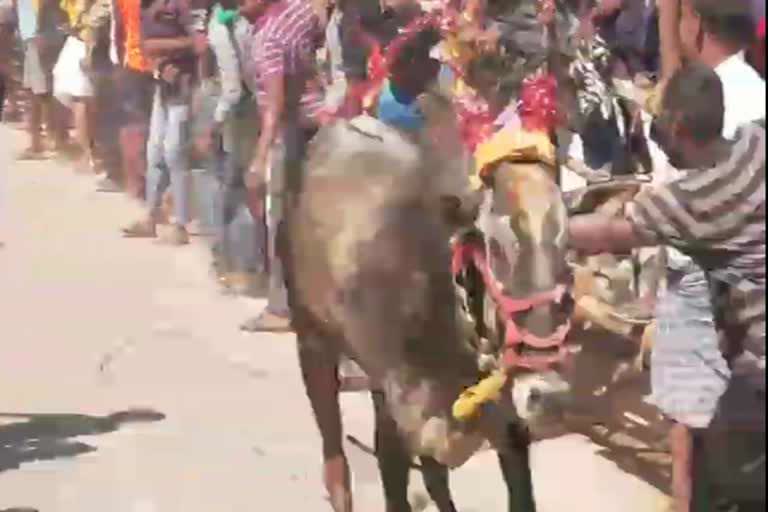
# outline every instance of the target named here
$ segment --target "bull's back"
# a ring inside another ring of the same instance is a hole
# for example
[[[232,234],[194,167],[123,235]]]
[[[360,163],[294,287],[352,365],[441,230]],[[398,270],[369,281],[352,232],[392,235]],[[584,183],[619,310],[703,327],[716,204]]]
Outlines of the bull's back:
[[[382,140],[353,128],[352,133],[338,130],[322,134],[315,142],[302,194],[292,219],[290,228],[297,299],[317,327],[335,335],[342,345],[341,349],[356,358],[372,376],[380,376],[393,368],[412,367],[431,374],[437,364],[452,366],[458,373],[475,373],[474,359],[460,348],[455,321],[455,306],[450,269],[449,232],[425,198],[423,173],[417,151],[404,140]],[[338,136],[345,139],[339,151],[328,151]],[[392,142],[400,151],[393,151]]]

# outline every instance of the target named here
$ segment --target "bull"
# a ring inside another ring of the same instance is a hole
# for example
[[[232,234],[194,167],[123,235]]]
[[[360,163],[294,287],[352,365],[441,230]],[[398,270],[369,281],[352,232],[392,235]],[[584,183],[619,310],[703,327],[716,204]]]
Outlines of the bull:
[[[350,357],[366,372],[375,388],[376,446],[389,511],[408,512],[407,485],[412,455],[420,456],[428,490],[441,512],[455,511],[449,490],[447,468],[461,466],[487,441],[496,449],[509,493],[509,511],[535,511],[529,457],[530,432],[514,401],[510,382],[499,401],[485,406],[481,414],[464,424],[453,419],[453,401],[485,375],[478,365],[478,348],[467,335],[451,270],[453,226],[446,221],[446,197],[465,197],[466,160],[449,100],[430,93],[423,103],[427,127],[412,139],[367,116],[324,126],[312,142],[300,192],[295,195],[280,238],[305,387],[322,437],[326,488],[335,512],[352,511],[349,468],[344,452],[337,371],[340,356]],[[506,294],[521,297],[554,287],[565,268],[565,207],[551,171],[546,165],[504,165],[497,172],[494,201],[480,200],[499,222],[488,239],[491,269]],[[524,330],[543,338],[559,327],[560,304],[548,303],[518,312],[514,322]],[[453,211],[452,220],[475,217]],[[506,249],[515,240],[513,252]],[[527,395],[518,404],[529,402]]]

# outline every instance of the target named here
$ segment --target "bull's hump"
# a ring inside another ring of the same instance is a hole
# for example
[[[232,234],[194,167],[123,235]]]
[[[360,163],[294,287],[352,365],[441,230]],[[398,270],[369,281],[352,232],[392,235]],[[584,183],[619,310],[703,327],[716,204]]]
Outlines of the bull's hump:
[[[411,173],[420,166],[421,160],[420,148],[395,129],[376,119],[367,115],[363,115],[348,121],[338,122],[323,129],[323,133],[315,139],[309,161],[310,175],[347,175],[359,172],[367,174],[380,167],[393,175]],[[361,159],[366,160],[372,165],[360,165]]]

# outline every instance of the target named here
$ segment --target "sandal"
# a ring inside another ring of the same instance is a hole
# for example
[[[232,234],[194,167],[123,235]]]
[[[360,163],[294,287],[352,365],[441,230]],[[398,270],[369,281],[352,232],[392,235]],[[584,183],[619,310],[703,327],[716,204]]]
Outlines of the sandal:
[[[241,330],[245,332],[254,333],[286,333],[293,332],[290,319],[287,317],[280,316],[267,312],[265,312],[260,315],[247,321],[241,325]]]
[[[139,221],[123,229],[122,231],[125,238],[156,238],[157,235],[156,225],[148,221]]]
[[[47,151],[43,150],[35,150],[32,148],[28,148],[17,155],[16,160],[21,162],[26,161],[40,161],[47,160],[52,156]]]

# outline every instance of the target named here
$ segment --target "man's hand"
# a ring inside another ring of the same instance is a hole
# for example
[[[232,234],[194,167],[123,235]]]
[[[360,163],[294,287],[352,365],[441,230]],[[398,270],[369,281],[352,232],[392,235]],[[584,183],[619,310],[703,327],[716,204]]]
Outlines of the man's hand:
[[[245,183],[250,192],[266,193],[266,159],[262,157],[256,157],[245,177]]]
[[[166,64],[163,68],[161,74],[161,79],[168,84],[172,84],[176,82],[180,75],[180,69],[176,65],[172,64]]]
[[[193,42],[193,46],[194,52],[197,56],[203,56],[207,52],[209,47],[209,43],[208,38],[206,34],[202,32],[197,32],[192,38]]]

